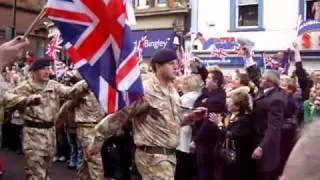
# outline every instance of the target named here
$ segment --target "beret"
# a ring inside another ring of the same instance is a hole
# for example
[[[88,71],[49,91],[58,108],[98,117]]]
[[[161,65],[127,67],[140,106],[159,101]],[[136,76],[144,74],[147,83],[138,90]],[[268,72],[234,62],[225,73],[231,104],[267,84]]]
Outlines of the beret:
[[[164,64],[168,62],[172,61],[178,58],[176,52],[174,50],[168,49],[161,49],[157,51],[153,54],[153,55],[151,59],[152,64],[153,63]]]
[[[50,60],[48,59],[38,59],[33,62],[32,63],[30,67],[29,71],[35,71],[44,67],[49,66],[50,66]]]

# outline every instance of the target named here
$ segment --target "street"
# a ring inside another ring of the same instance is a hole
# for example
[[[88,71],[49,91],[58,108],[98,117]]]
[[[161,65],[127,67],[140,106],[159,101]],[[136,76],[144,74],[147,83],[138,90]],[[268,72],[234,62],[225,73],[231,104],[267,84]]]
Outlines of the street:
[[[4,175],[0,177],[1,180],[23,180],[25,179],[24,174],[24,160],[23,155],[17,155],[16,153],[9,151],[0,150],[0,158],[5,161],[4,162]],[[66,164],[64,163],[54,163],[52,169],[50,179],[53,180],[70,180],[75,179],[76,175],[75,171],[68,170]]]

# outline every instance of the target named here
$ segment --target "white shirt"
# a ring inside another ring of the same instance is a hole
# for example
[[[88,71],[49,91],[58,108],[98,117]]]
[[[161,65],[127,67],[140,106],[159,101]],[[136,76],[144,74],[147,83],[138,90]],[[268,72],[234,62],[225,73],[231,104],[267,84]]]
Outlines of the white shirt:
[[[186,125],[186,126],[181,127],[180,132],[180,142],[177,148],[177,150],[182,151],[180,152],[190,153],[190,149],[189,144],[191,143],[192,139],[192,129],[190,125]],[[193,91],[188,93],[187,93],[180,97],[181,105],[188,108],[192,108],[194,103],[196,100],[201,94],[200,92]]]

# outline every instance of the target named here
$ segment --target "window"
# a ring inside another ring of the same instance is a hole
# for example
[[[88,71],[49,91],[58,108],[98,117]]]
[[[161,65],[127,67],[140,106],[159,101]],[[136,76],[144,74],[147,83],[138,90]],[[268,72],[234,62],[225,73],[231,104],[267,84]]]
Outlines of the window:
[[[166,0],[156,0],[156,6],[165,7],[166,5]]]
[[[237,9],[237,18],[238,24],[237,22],[238,27],[241,27],[258,26],[258,0],[238,0]]]
[[[263,0],[231,0],[230,5],[230,31],[261,30],[263,30],[263,24],[262,20],[263,20],[262,14],[263,8]]]
[[[135,8],[138,9],[144,9],[149,8],[149,0],[135,0]]]
[[[313,8],[314,7],[314,3],[318,1],[316,0],[299,0],[299,13],[302,17],[303,20],[311,20],[316,18],[314,18],[315,16],[315,10],[318,9],[319,12],[320,9],[320,8]],[[320,12],[318,13],[319,14]]]
[[[306,9],[305,14],[306,19],[314,19],[314,14],[315,14],[313,10],[313,5],[314,7],[315,0],[307,0],[306,3],[306,7],[305,5]]]

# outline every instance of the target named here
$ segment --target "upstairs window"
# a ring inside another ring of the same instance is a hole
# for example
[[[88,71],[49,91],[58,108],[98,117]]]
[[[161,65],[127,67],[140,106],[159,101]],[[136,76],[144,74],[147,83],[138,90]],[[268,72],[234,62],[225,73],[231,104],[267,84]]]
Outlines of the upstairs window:
[[[259,31],[264,30],[263,27],[263,0],[230,0],[230,31]]]
[[[258,6],[259,8],[258,0],[238,0],[237,9],[237,26],[240,27],[249,27],[253,26],[257,27],[258,25]]]

